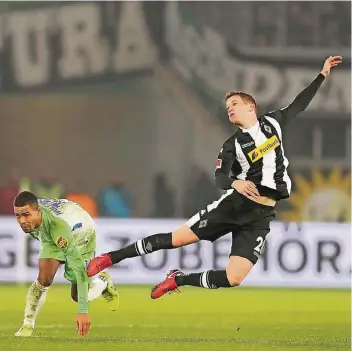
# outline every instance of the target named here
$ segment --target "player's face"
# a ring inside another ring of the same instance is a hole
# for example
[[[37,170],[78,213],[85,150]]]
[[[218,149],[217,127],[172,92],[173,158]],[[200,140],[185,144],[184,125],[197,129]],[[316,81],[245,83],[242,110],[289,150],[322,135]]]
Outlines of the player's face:
[[[19,207],[14,207],[14,213],[16,217],[18,222],[25,233],[29,233],[33,231],[38,227],[41,221],[41,216],[40,209],[30,205],[25,205],[27,206]]]
[[[235,95],[226,100],[226,107],[229,119],[233,124],[242,123],[246,120],[248,115],[253,112],[253,104],[245,103],[240,96]]]

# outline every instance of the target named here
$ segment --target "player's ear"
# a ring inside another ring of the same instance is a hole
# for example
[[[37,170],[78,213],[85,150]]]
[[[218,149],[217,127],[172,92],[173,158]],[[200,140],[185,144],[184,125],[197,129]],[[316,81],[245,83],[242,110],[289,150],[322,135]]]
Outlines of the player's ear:
[[[253,104],[249,102],[247,102],[246,105],[247,105],[250,112],[254,111],[253,110]]]

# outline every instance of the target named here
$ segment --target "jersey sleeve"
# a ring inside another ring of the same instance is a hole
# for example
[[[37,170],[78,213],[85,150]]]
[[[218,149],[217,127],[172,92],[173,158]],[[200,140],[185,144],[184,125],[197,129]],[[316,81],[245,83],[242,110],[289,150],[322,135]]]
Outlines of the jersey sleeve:
[[[233,179],[229,177],[230,171],[234,163],[237,162],[236,158],[235,147],[234,142],[229,138],[223,145],[222,149],[220,150],[216,164],[215,173],[215,183],[219,188],[224,190],[231,189],[231,185],[233,181]]]
[[[304,89],[294,100],[291,104],[283,108],[278,110],[272,111],[264,115],[266,115],[275,118],[280,124],[284,125],[288,123],[291,119],[295,117],[306,109],[316,94],[321,85],[325,79],[324,75],[320,73],[311,84]]]
[[[67,262],[76,275],[78,295],[78,313],[88,313],[88,278],[85,267],[84,262],[79,252],[74,244],[73,237],[71,229],[67,223],[63,219],[57,218],[52,225],[50,232],[52,238],[56,245],[63,250]]]

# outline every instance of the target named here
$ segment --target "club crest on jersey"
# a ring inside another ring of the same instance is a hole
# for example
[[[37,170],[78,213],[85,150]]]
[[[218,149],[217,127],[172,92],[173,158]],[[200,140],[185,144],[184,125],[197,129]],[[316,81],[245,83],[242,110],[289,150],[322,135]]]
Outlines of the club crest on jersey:
[[[252,162],[253,163],[257,161],[273,150],[280,145],[280,141],[275,134],[274,136],[270,138],[262,144],[247,154]]]
[[[62,248],[66,248],[68,244],[66,239],[65,239],[61,236],[57,238],[56,242],[58,247]]]
[[[271,128],[269,128],[271,127],[264,124],[264,127],[265,131],[266,131],[271,134],[272,132]]]
[[[222,159],[217,159],[216,165],[216,169],[220,169],[222,166]]]

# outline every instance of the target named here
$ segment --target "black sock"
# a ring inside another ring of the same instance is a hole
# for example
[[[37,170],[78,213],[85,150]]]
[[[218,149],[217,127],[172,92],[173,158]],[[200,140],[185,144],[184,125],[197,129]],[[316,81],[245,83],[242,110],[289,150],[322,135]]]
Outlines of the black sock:
[[[162,234],[157,234],[138,240],[138,241],[119,250],[110,252],[108,253],[111,257],[113,264],[115,264],[127,258],[130,258],[147,254],[157,251],[161,249],[173,249],[172,240],[172,233],[164,233]]]
[[[216,271],[210,270],[212,271],[207,271],[199,273],[192,273],[188,275],[177,275],[175,279],[177,285],[182,286],[186,285],[211,289],[217,289],[223,287],[231,287],[231,286],[228,280],[227,275],[225,270],[220,270]]]

